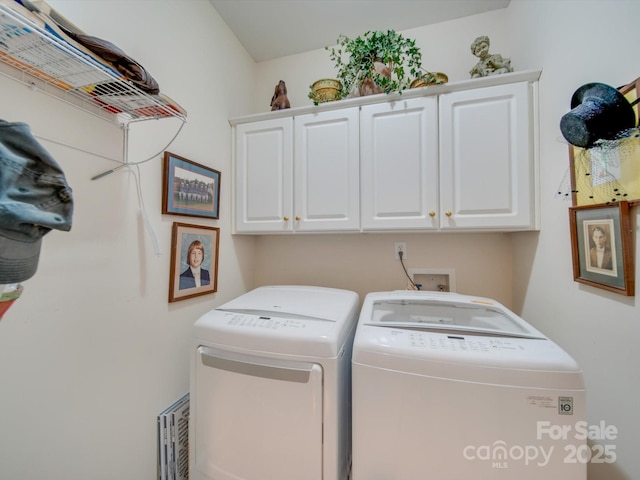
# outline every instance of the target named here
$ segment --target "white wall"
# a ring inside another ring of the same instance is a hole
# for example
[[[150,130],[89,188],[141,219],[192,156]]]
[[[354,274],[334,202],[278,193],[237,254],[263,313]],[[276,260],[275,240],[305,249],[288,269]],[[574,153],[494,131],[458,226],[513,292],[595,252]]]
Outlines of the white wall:
[[[618,428],[619,436],[614,440],[598,440],[593,443],[616,445],[617,461],[612,464],[593,463],[589,465],[589,479],[640,479],[640,459],[637,454],[637,446],[640,442],[640,417],[637,406],[640,395],[640,351],[635,344],[640,335],[640,308],[636,297],[626,297],[573,282],[567,203],[554,197],[568,167],[568,150],[559,130],[560,117],[568,111],[571,96],[578,87],[588,82],[602,82],[616,87],[630,82],[640,75],[638,64],[633,57],[640,1],[540,1],[512,0],[508,19],[513,55],[531,65],[540,65],[545,68],[540,83],[542,228],[539,235],[519,234],[514,237],[514,287],[517,309],[569,351],[583,367],[588,394],[589,423],[596,424],[603,421]],[[637,226],[639,207],[632,209],[632,218]],[[639,249],[636,239],[634,250],[637,264]],[[633,237],[639,233],[636,225]]]
[[[509,234],[496,233],[450,234],[390,234],[379,234],[264,236],[258,240],[255,267],[255,285],[276,284],[307,284],[343,288],[358,292],[362,301],[368,292],[407,289],[408,281],[400,262],[394,259],[393,242],[404,241],[407,245],[407,257],[405,264],[407,268],[454,269],[457,292],[492,298],[510,307],[512,300],[512,243]]]
[[[188,121],[177,139],[167,150],[221,171],[221,206],[220,221],[161,215],[162,157],[139,166],[141,189],[148,216],[162,248],[160,256],[155,254],[152,239],[141,222],[134,174],[126,168],[94,182],[89,177],[117,165],[96,155],[122,158],[123,138],[121,129],[4,77],[0,77],[1,119],[27,122],[65,172],[76,198],[72,232],[52,232],[44,238],[38,273],[24,284],[25,292],[0,322],[0,475],[1,479],[104,480],[139,480],[156,478],[156,414],[189,390],[188,344],[192,323],[203,313],[252,287],[253,238],[230,236],[230,129],[227,119],[251,108],[247,97],[254,64],[207,0],[82,1],[50,0],[51,4],[88,33],[112,41],[145,66],[158,81],[162,90],[189,111]],[[167,303],[171,230],[173,221],[218,226],[221,230],[219,265],[219,292],[171,304]],[[162,152],[181,122],[166,118],[131,125],[129,160],[134,162]]]
[[[491,52],[511,57],[515,70],[543,69],[540,85],[540,154],[542,231],[513,234],[497,239],[463,235],[454,239],[436,234],[263,238],[257,244],[256,284],[306,282],[340,286],[361,292],[404,287],[397,263],[390,258],[393,241],[407,240],[410,267],[456,267],[459,292],[492,295],[515,310],[570,352],[584,369],[588,395],[588,421],[597,426],[602,421],[619,429],[618,439],[596,440],[592,443],[614,446],[617,458],[614,463],[592,463],[588,465],[589,480],[628,480],[640,478],[640,457],[636,454],[640,438],[640,419],[636,407],[640,391],[640,351],[635,342],[640,336],[640,310],[635,297],[627,298],[573,282],[567,203],[554,197],[568,170],[568,148],[559,130],[560,117],[569,110],[570,96],[579,86],[594,81],[616,86],[628,83],[640,75],[635,55],[640,2],[633,0],[513,0],[506,9],[404,32],[422,49],[426,68],[446,72],[451,81],[466,79],[475,59],[468,48],[475,37],[484,33],[491,37]],[[278,78],[287,81],[292,106],[308,105],[308,85],[318,78],[333,76],[327,51],[319,50],[257,65],[264,87],[254,103],[254,112],[268,111],[268,99]],[[512,258],[513,271],[504,273],[510,259],[491,264],[494,244]],[[470,271],[465,268],[471,256],[477,260]],[[637,226],[638,207],[632,213]]]
[[[427,27],[408,30],[401,33],[416,40],[416,45],[422,50],[423,66],[428,71],[440,71],[446,73],[451,81],[469,79],[468,71],[476,64],[478,59],[471,54],[470,45],[478,35],[490,34],[492,51],[508,56],[510,49],[504,38],[506,10],[503,9],[450,22],[445,22]],[[253,111],[244,113],[256,113],[270,111],[270,102],[276,85],[281,78],[287,83],[288,97],[292,107],[310,106],[313,102],[308,97],[310,85],[318,79],[327,78],[335,78],[337,72],[329,58],[329,53],[324,48],[257,64],[256,77],[259,81],[255,83],[253,102]],[[516,68],[522,69],[515,58],[512,64]]]

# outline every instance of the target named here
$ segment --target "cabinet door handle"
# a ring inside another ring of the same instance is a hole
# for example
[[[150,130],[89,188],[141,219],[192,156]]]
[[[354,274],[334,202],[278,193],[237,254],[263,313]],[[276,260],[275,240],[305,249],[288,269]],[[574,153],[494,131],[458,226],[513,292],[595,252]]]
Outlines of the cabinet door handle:
[[[283,219],[286,223],[287,222],[289,221],[289,216],[284,216]]]
[[[295,218],[296,221],[300,221],[301,219],[301,218],[298,214]]]
[[[436,212],[434,211],[430,211],[429,214],[429,216],[433,218],[434,217],[436,216]]]
[[[448,211],[445,212],[445,214],[447,217],[451,217],[452,216],[452,212],[448,210]]]

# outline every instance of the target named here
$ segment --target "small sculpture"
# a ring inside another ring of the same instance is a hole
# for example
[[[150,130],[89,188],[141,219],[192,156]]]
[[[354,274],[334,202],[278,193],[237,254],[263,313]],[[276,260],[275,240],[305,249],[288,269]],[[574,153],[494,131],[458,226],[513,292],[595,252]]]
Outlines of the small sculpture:
[[[488,36],[478,36],[471,45],[471,52],[481,60],[470,70],[471,78],[483,77],[486,76],[512,72],[511,61],[509,58],[504,58],[499,54],[489,54],[489,50],[490,42]]]
[[[287,90],[285,82],[281,79],[277,85],[276,85],[274,94],[271,101],[271,111],[277,110],[286,109],[290,108],[290,103],[287,96]]]

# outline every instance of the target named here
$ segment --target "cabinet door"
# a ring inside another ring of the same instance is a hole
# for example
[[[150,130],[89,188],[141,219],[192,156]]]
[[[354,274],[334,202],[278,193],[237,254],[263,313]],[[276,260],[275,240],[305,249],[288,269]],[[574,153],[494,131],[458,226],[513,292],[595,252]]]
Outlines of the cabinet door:
[[[294,231],[338,231],[359,230],[359,150],[358,107],[302,115],[294,118]]]
[[[361,107],[361,158],[362,226],[364,230],[407,229],[434,229],[438,227],[437,213],[438,209],[438,147],[437,102],[436,97],[423,97]]]
[[[291,218],[292,202],[292,178],[293,122],[291,117],[235,125],[235,231],[239,233],[250,233],[291,231],[293,222]]]
[[[525,82],[444,94],[440,98],[440,164],[441,180],[440,185],[441,229],[470,229],[521,230],[535,228],[535,183],[533,137],[534,133],[533,86]]]

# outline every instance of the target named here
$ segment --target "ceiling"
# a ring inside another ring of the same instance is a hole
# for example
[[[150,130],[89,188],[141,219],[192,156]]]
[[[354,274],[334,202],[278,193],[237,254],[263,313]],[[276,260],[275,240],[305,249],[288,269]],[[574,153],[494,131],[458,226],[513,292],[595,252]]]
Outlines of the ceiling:
[[[259,62],[335,45],[339,34],[355,37],[369,30],[393,30],[400,31],[508,7],[510,0],[210,0],[217,11],[255,61]]]

